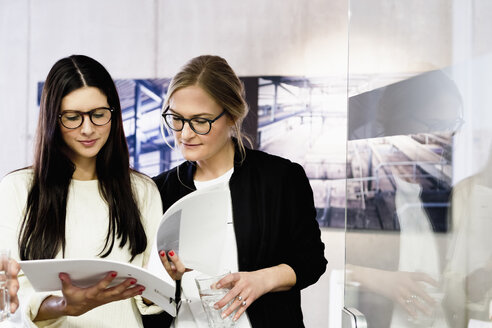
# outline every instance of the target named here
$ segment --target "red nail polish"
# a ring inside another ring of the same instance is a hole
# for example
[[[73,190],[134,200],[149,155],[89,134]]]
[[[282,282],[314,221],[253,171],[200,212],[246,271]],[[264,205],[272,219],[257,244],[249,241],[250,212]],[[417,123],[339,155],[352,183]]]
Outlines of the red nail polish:
[[[169,251],[169,256],[172,256],[170,257],[174,256],[175,252],[174,254],[174,251],[170,250],[172,251]]]
[[[117,274],[118,273],[114,272],[112,273],[111,274],[111,275],[113,278],[117,276]]]
[[[136,284],[136,280],[133,280],[129,282],[133,285]]]
[[[145,287],[142,287],[138,290],[141,292],[143,292],[145,289]]]
[[[159,253],[161,257],[164,257],[165,256],[165,252],[164,251],[160,251]]]

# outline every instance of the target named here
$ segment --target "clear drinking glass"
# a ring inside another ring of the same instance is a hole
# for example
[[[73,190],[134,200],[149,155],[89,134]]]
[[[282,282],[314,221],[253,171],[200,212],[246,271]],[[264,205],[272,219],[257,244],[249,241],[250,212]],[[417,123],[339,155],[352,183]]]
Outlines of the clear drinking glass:
[[[8,269],[9,265],[10,252],[6,249],[0,249],[0,321],[7,319],[10,315],[10,297],[8,291],[8,283],[10,278]]]
[[[224,308],[217,310],[214,308],[214,304],[223,298],[230,290],[226,288],[221,288],[219,289],[215,288],[215,284],[229,273],[222,274],[224,275],[209,277],[211,276],[200,276],[195,279],[198,289],[202,305],[205,311],[210,327],[215,328],[227,328],[235,326],[235,322],[232,320],[234,312],[229,316],[222,319],[221,315],[224,310],[232,301]]]

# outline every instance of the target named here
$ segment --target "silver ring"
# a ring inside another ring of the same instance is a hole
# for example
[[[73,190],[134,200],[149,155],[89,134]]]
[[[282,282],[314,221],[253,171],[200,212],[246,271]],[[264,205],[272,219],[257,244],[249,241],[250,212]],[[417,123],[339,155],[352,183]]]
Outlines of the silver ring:
[[[411,299],[407,299],[406,298],[405,303],[409,304],[413,302]]]
[[[247,304],[246,301],[244,301],[240,304],[243,306],[245,306]]]
[[[238,296],[238,300],[241,301],[242,301],[242,297],[240,296]]]
[[[417,296],[415,295],[411,295],[410,298],[413,299],[417,299]]]

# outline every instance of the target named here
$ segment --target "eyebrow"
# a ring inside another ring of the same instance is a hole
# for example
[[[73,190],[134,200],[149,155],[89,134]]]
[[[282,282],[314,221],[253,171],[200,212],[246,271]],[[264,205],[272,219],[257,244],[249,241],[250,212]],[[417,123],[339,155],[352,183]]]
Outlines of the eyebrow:
[[[207,115],[211,117],[215,116],[214,115],[213,113],[199,113],[191,116],[192,118],[196,118],[202,116],[207,116]],[[184,118],[184,116],[178,113],[171,108],[169,106],[169,111],[171,111],[173,115],[174,114],[176,115]]]
[[[61,109],[60,113],[67,112],[79,112],[84,113],[92,111],[98,109],[103,109],[103,108],[107,109],[111,109],[111,107],[107,106],[100,106],[98,107],[97,107],[90,109],[86,111],[79,110],[73,109]]]

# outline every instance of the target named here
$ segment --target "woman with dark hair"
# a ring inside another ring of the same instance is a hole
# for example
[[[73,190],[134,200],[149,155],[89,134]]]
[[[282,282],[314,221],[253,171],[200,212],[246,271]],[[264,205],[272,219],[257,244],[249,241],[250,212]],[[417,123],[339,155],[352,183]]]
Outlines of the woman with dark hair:
[[[110,75],[100,63],[86,56],[74,55],[55,62],[48,75],[42,92],[33,166],[16,171],[6,176],[0,184],[0,198],[2,214],[0,221],[0,248],[10,247],[13,256],[21,260],[64,258],[103,258],[142,266],[147,262],[151,243],[146,234],[153,234],[159,222],[162,211],[159,193],[150,179],[130,169],[129,164],[129,155],[123,128],[121,109],[116,88]],[[118,272],[110,272],[100,282],[90,288],[78,288],[72,284],[69,276],[63,272],[59,275],[63,288],[61,293],[34,293],[25,277],[20,277],[21,285],[20,296],[28,322],[37,326],[76,327],[138,327],[143,325],[136,304],[142,311],[146,310],[139,296],[145,288],[134,279],[128,279],[112,287],[108,287],[117,276]]]
[[[222,272],[233,272],[218,282],[222,285],[231,288],[227,295],[215,305],[226,316],[232,315],[237,327],[304,327],[300,301],[300,291],[318,280],[325,270],[327,261],[324,256],[324,245],[321,241],[311,187],[304,171],[300,165],[283,158],[247,148],[244,144],[240,125],[248,112],[242,83],[225,60],[217,56],[199,56],[189,61],[174,77],[169,86],[162,116],[164,126],[174,134],[175,142],[187,162],[154,178],[161,193],[164,211],[182,197],[197,189],[222,184],[230,190],[230,200],[229,214],[224,220],[227,233],[226,246],[221,254],[210,254],[210,257],[220,257]],[[189,302],[184,302],[174,323],[175,327],[199,327],[207,324],[200,305],[196,306],[199,296],[193,279],[198,273],[194,271],[184,274],[186,263],[182,263],[174,249],[166,253],[161,249],[160,254],[164,266],[173,279],[181,281],[183,296]]]

